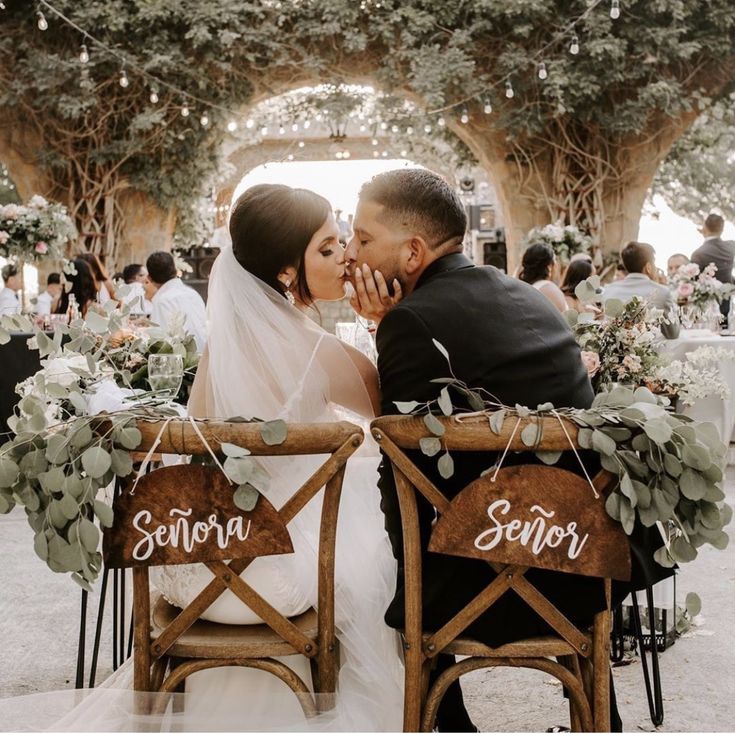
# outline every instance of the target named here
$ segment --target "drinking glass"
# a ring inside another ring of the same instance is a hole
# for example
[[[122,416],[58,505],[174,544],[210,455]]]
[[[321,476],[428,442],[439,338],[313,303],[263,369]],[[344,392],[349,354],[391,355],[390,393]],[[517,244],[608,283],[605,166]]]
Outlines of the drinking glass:
[[[148,379],[153,391],[163,397],[175,398],[178,393],[183,379],[183,356],[172,354],[157,354],[148,356]]]

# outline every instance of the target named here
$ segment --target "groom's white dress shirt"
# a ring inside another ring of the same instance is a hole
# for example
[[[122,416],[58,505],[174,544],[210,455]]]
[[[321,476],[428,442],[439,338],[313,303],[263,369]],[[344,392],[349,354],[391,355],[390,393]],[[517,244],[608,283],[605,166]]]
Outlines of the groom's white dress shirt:
[[[12,315],[19,314],[21,310],[20,303],[16,294],[16,292],[9,288],[5,287],[0,292],[0,315]]]
[[[198,350],[202,351],[206,343],[206,310],[204,301],[194,289],[185,285],[178,277],[168,281],[161,286],[152,298],[152,311],[150,317],[151,321],[167,329],[173,317],[182,313],[184,317],[184,330],[195,337]]]

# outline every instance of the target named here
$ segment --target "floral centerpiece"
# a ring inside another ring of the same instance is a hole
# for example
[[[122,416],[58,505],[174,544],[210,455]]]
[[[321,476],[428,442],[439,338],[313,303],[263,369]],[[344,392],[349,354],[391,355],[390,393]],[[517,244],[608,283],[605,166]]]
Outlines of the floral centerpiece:
[[[524,249],[532,244],[545,243],[551,246],[560,262],[564,264],[568,264],[572,255],[579,253],[588,253],[592,245],[592,238],[586,235],[574,225],[565,225],[559,222],[554,224],[549,224],[542,228],[535,228],[529,231],[522,243]]]
[[[0,207],[0,256],[22,262],[31,262],[38,263],[45,259],[56,260],[63,260],[65,246],[76,238],[77,231],[65,207],[58,203],[49,202],[41,196],[33,196],[26,205],[8,204]]]
[[[609,299],[601,305],[599,277],[595,276],[579,284],[575,292],[582,303],[600,303],[599,315],[567,311],[567,316],[579,345],[596,393],[620,384],[634,387],[644,386],[656,393],[679,399],[685,405],[690,405],[697,399],[713,395],[726,399],[730,397],[730,389],[722,377],[717,363],[735,359],[732,351],[710,347],[702,347],[687,354],[684,360],[671,361],[656,348],[661,339],[660,323],[665,316],[661,310],[650,308],[645,301],[635,297],[626,303],[616,299]]]
[[[697,263],[689,263],[680,267],[670,280],[671,287],[674,289],[679,306],[682,323],[688,327],[706,320],[708,325],[718,326],[720,318],[719,306],[724,299],[730,296],[735,287],[730,284],[723,283],[716,279],[716,266],[712,262],[701,271]]]

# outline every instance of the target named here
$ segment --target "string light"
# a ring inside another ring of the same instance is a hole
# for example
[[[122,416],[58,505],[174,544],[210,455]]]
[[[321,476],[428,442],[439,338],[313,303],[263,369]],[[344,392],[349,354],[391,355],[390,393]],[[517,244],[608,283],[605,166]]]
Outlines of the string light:
[[[548,73],[545,62],[539,62],[538,71],[538,75],[539,79],[544,80],[548,78]]]
[[[231,133],[235,132],[237,129],[237,122],[234,120],[230,120],[227,125],[227,130]]]
[[[254,127],[255,123],[253,119],[252,118],[248,118],[248,119],[246,122],[246,127],[247,129],[251,129]]]
[[[119,83],[121,87],[126,88],[129,86],[129,79],[126,72],[125,68],[123,66],[120,73]]]
[[[492,107],[490,100],[486,98],[484,102],[483,111],[485,115],[491,114],[493,110]]]
[[[208,115],[205,113],[201,116],[200,120],[200,124],[204,127],[207,127],[209,124],[209,119]]]
[[[298,123],[294,123],[293,125],[292,123],[291,129],[293,132],[297,132],[299,130],[299,126]]]
[[[428,134],[429,132],[430,134],[432,130],[432,126],[428,123],[427,122],[424,126],[424,132]]]
[[[373,146],[377,146],[379,143],[379,141],[375,138],[374,137],[371,141],[371,143]]]
[[[406,134],[411,135],[413,134],[414,130],[412,126],[408,126],[406,129]]]
[[[620,9],[619,0],[612,0],[610,12],[610,18],[614,20],[618,19],[620,16]]]
[[[468,123],[470,118],[469,117],[468,111],[466,107],[464,107],[461,112],[461,115],[460,120],[462,124],[466,124]]]
[[[186,102],[184,102],[180,111],[181,116],[185,118],[189,116],[190,112],[190,110]]]
[[[299,148],[303,148],[305,147],[305,143],[303,140],[298,142],[298,146]]]
[[[280,136],[285,134],[285,128],[282,126],[280,126],[278,130]]]
[[[86,44],[82,43],[80,51],[79,58],[80,63],[84,64],[88,63],[90,58]]]
[[[36,15],[37,15],[37,26],[40,31],[45,31],[49,28],[48,23],[43,13],[39,10]]]
[[[515,93],[512,84],[510,80],[507,80],[505,84],[505,94],[506,98],[511,99],[515,96]]]
[[[437,124],[441,127],[445,127],[446,123],[445,118],[442,116],[440,116],[437,121]]]
[[[159,102],[159,97],[156,86],[155,88],[154,86],[151,90],[149,98],[151,103],[155,105]]]
[[[578,37],[575,33],[572,37],[570,46],[568,51],[573,55],[578,55],[580,50]]]
[[[303,124],[304,129],[309,129],[311,125],[311,124],[310,120],[306,120]]]
[[[373,157],[376,158],[380,157],[379,156],[379,152],[378,151],[374,151],[373,153]]]
[[[262,136],[264,137],[268,135],[268,127],[264,126],[263,126],[260,131]]]
[[[398,125],[394,124],[393,126],[392,124],[391,130],[393,133],[397,133],[399,132],[399,128]]]
[[[361,124],[363,125],[360,125],[359,130],[361,132],[366,132],[367,128],[365,124]]]

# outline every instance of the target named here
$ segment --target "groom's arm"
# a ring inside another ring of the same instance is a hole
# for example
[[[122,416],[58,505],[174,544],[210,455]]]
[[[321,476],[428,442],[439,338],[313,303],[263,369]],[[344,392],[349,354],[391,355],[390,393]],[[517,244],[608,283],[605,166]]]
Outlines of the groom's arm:
[[[419,315],[405,306],[398,305],[388,313],[378,327],[376,338],[378,353],[378,367],[382,396],[382,415],[399,414],[395,401],[411,401],[426,402],[438,398],[442,385],[430,382],[436,378],[450,376],[447,362],[434,345],[428,328]],[[381,508],[385,516],[385,525],[400,569],[403,565],[402,531],[398,499],[390,462],[384,457],[379,470],[380,476]],[[422,547],[427,546],[434,515],[433,507],[420,496],[417,501],[422,542]]]

